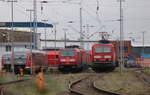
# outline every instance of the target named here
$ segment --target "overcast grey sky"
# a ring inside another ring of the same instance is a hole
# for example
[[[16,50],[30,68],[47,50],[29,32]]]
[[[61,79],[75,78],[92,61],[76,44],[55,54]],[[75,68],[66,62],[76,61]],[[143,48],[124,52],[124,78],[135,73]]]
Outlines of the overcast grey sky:
[[[46,0],[50,2],[46,4],[42,4],[43,8],[43,11],[40,10],[41,6],[40,1],[43,1],[41,0],[37,0],[38,4],[38,21],[40,21],[43,19],[48,19],[49,21],[47,22],[52,23],[58,22],[57,29],[57,38],[61,40],[64,36],[63,37],[64,32],[63,29],[65,28],[69,29],[67,31],[67,35],[69,39],[78,39],[79,37],[79,33],[78,33],[69,27],[68,28],[69,25],[73,27],[78,30],[79,30],[79,4],[73,4],[82,1],[80,0]],[[104,27],[98,32],[103,32],[103,31],[107,32],[111,35],[111,39],[115,39],[115,40],[119,38],[119,22],[115,20],[119,19],[119,2],[116,1],[118,0],[98,0],[99,1],[98,5],[100,10],[96,11],[97,4],[97,0],[87,0],[83,0],[82,4],[83,10],[83,25],[87,25],[87,24],[95,26],[96,27],[89,28],[90,32],[89,35],[93,33],[99,29],[100,27]],[[124,25],[125,39],[129,39],[129,37],[132,37],[136,39],[133,43],[133,45],[142,45],[142,38],[141,31],[147,31],[145,35],[145,41],[146,45],[150,45],[149,37],[150,35],[150,31],[149,33],[150,27],[150,11],[149,13],[150,7],[150,0],[125,0],[124,5],[123,3],[124,13]],[[14,4],[14,21],[29,21],[29,12],[26,12],[26,8],[27,9],[33,8],[33,0],[18,0],[18,2]],[[11,19],[11,14],[10,7],[11,9],[10,3],[0,1],[0,13],[1,11],[0,20],[1,22],[10,21]],[[47,29],[48,33],[47,38],[50,39],[54,38],[53,34],[51,29]],[[99,35],[98,34],[94,36],[89,39],[95,40],[99,40]],[[41,33],[42,33],[42,38],[44,37],[43,30],[37,31]],[[69,21],[73,21],[75,22],[71,24],[67,23]],[[66,1],[71,3],[62,3],[62,1]],[[86,27],[82,29],[86,32]]]

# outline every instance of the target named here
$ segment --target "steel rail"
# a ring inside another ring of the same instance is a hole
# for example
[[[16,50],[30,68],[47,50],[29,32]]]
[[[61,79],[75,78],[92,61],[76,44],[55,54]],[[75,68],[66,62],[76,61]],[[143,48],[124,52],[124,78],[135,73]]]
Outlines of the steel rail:
[[[135,72],[135,76],[141,80],[145,85],[150,86],[150,81],[145,78],[146,77],[150,77],[150,76],[145,73],[142,71],[138,71],[140,70],[136,71]],[[143,76],[142,77],[142,75],[143,75]]]
[[[14,95],[14,94],[10,92],[5,89],[6,86],[18,83],[24,82],[32,79],[30,78],[28,79],[24,79],[13,81],[2,83],[0,83],[0,95]],[[19,95],[23,95],[21,94],[16,94]]]
[[[103,93],[109,95],[123,95],[115,92],[114,92],[102,89],[96,86],[96,81],[94,81],[92,85],[95,90],[101,93]]]
[[[11,82],[0,83],[0,87],[1,87],[14,84],[24,82],[32,79],[22,79],[22,80],[10,81]]]
[[[78,95],[86,95],[84,94],[79,91],[73,89],[73,86],[81,82],[83,79],[79,79],[73,82],[69,83],[68,87],[70,92]],[[85,78],[84,77],[84,79],[85,79]]]
[[[83,93],[80,91],[73,89],[73,85],[74,86],[79,83],[83,81],[83,80],[89,78],[87,77],[80,79],[74,81],[70,83],[69,83],[68,87],[70,92],[74,94],[81,95],[86,95],[86,93]],[[97,92],[102,94],[113,95],[123,95],[115,92],[109,91],[102,89],[98,88],[96,85],[96,81],[94,82],[92,82],[92,88]]]

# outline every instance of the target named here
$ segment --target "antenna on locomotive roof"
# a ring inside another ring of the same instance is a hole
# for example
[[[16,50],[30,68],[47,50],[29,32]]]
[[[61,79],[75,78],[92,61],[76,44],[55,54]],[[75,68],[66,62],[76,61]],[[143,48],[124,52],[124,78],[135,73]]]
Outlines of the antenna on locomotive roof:
[[[108,39],[110,35],[106,32],[99,32],[102,39],[103,40],[108,40]]]
[[[99,32],[102,39],[98,42],[100,43],[105,44],[107,43],[111,43],[108,41],[108,39],[110,35],[106,32]]]

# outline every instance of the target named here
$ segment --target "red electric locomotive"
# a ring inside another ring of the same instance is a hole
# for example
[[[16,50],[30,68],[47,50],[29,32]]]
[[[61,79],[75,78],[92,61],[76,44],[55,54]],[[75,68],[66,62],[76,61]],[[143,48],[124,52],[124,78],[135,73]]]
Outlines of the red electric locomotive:
[[[86,66],[90,63],[89,59],[90,61],[90,53],[85,52],[83,49],[78,48],[78,46],[70,46],[66,48],[60,50],[59,55],[59,63],[60,61],[59,70],[62,72],[77,72],[87,68],[89,66]]]
[[[57,67],[59,64],[58,55],[59,57],[59,51],[49,51],[47,52],[48,58],[48,64],[50,68],[53,67]]]
[[[43,51],[46,51],[46,53],[48,57],[48,65],[51,73],[52,72],[58,72],[59,58],[58,60],[59,56],[58,58],[59,54],[59,52],[60,48],[58,47],[46,47],[48,48],[44,48]]]
[[[32,53],[29,53],[27,57],[27,64],[25,66],[26,72],[29,72],[27,73],[31,72],[31,70],[36,73],[37,71],[38,73],[41,69],[42,67],[44,71],[46,71],[48,67],[48,57],[46,53],[42,51],[32,51]]]
[[[92,47],[91,51],[92,55],[91,53],[92,57],[92,69],[97,72],[105,70],[109,70],[111,71],[115,69],[116,56],[115,55],[114,45],[111,43],[108,42],[110,41],[100,41],[100,43],[98,44],[94,44]]]

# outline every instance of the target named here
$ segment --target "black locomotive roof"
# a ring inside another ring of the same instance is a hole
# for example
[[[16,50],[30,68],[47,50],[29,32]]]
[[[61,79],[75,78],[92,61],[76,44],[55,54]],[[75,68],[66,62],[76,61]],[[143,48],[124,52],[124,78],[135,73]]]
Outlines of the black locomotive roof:
[[[111,42],[108,40],[99,40],[99,43],[102,44],[107,44]]]
[[[60,47],[45,47],[47,48],[43,48],[42,50],[47,51],[51,51],[56,50],[56,51],[60,50]]]
[[[80,46],[76,45],[72,45],[68,46],[65,46],[65,48],[80,48]]]

